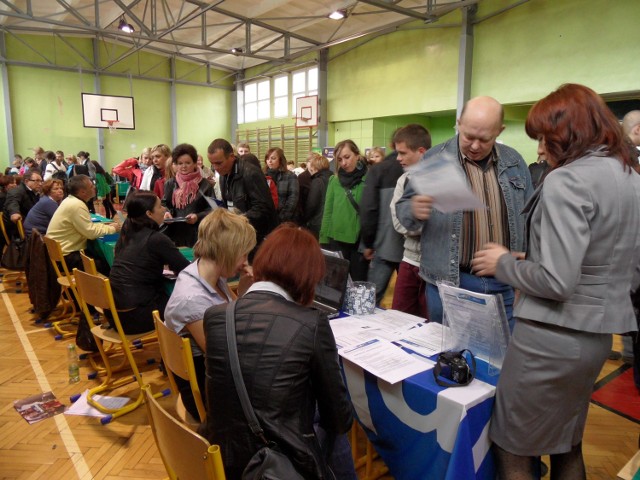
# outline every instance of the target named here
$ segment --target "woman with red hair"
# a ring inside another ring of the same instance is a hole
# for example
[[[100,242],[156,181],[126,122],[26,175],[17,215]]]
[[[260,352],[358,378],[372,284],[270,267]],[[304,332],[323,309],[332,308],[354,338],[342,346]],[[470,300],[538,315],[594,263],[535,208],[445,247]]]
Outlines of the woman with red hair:
[[[351,406],[339,369],[335,341],[325,314],[309,307],[313,299],[315,286],[324,274],[325,262],[317,241],[310,232],[285,224],[271,233],[258,250],[253,263],[254,283],[235,306],[235,322],[239,361],[250,400],[266,438],[276,443],[283,453],[291,459],[298,472],[306,479],[331,478],[319,443],[314,432],[314,414],[317,406],[320,417],[320,426],[331,435],[346,433],[352,424]],[[210,442],[220,445],[227,478],[239,478],[248,461],[262,446],[247,424],[235,387],[229,363],[225,324],[226,304],[209,308],[204,315],[206,342],[207,397],[209,414],[201,432]]]
[[[491,275],[521,291],[513,313],[517,319],[498,385],[490,432],[496,454],[499,478],[520,479],[538,478],[533,474],[534,457],[551,455],[551,478],[569,480],[586,478],[581,445],[593,385],[610,351],[613,334],[637,330],[629,293],[640,284],[640,178],[633,170],[629,151],[617,120],[600,97],[592,89],[576,84],[566,84],[535,104],[529,112],[526,122],[527,135],[539,142],[538,152],[552,168],[525,207],[528,230],[528,249],[525,257],[513,255],[501,246],[490,244],[476,254],[472,267],[478,276]]]

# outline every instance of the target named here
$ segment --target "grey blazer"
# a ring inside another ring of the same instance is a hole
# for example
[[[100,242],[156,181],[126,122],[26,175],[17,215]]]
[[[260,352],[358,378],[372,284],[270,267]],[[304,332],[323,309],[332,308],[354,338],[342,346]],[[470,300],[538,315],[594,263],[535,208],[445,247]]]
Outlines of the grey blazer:
[[[620,162],[597,151],[551,172],[526,205],[528,241],[527,259],[519,261],[510,255],[500,257],[497,268],[496,278],[520,290],[521,294],[514,310],[514,316],[582,331],[598,333],[622,333],[637,330],[636,321],[630,299],[630,291],[636,289],[640,281],[640,176],[634,172],[624,171]]]

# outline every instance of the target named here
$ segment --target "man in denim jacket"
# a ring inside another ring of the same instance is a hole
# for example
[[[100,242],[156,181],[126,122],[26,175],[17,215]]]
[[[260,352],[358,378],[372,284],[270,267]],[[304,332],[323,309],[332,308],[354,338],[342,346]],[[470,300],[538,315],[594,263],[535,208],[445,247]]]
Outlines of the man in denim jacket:
[[[407,230],[418,230],[422,225],[420,274],[427,282],[427,301],[430,321],[442,323],[442,306],[436,285],[437,281],[447,281],[456,286],[480,293],[502,294],[510,327],[513,327],[512,312],[514,292],[511,287],[498,281],[492,277],[479,277],[473,274],[471,263],[474,253],[489,241],[502,244],[513,252],[523,252],[525,247],[524,216],[520,214],[526,201],[533,192],[531,180],[526,164],[521,155],[512,148],[496,143],[496,139],[504,129],[502,106],[492,97],[477,97],[467,102],[457,122],[458,135],[431,149],[423,156],[422,162],[447,160],[454,163],[465,176],[473,193],[487,205],[486,209],[474,211],[458,211],[446,214],[432,207],[433,198],[427,195],[418,195],[409,181],[403,195],[396,205],[397,218]]]

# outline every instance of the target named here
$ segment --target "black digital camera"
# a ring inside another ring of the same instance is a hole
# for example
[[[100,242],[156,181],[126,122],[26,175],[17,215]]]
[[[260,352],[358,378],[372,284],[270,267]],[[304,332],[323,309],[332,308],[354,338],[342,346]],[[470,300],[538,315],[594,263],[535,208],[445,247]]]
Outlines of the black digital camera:
[[[433,371],[435,379],[437,384],[443,386],[466,386],[474,379],[476,366],[473,354],[469,350],[464,350],[460,352],[444,352],[440,353]],[[465,357],[467,351],[471,359],[471,366]]]
[[[470,368],[465,358],[458,352],[443,352],[438,359],[438,363],[441,364],[441,368],[440,375],[445,378],[459,384],[463,384],[468,383],[469,380]]]

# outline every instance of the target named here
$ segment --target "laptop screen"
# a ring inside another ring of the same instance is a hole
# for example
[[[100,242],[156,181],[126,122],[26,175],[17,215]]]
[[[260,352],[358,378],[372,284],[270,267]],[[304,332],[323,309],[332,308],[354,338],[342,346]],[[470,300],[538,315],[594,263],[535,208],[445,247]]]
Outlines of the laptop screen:
[[[326,269],[325,274],[321,281],[316,286],[314,300],[327,306],[340,310],[343,304],[349,272],[349,261],[345,259],[329,255],[324,254]]]

